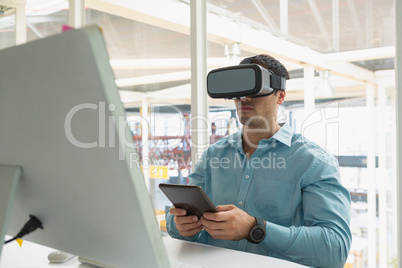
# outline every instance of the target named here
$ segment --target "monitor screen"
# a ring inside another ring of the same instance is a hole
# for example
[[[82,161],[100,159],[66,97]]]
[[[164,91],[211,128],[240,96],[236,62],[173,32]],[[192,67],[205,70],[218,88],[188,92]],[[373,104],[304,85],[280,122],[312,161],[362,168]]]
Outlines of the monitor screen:
[[[39,229],[23,238],[27,240],[117,267],[169,267],[168,259],[154,214],[130,131],[128,127],[101,32],[95,25],[81,29],[65,32],[57,35],[0,51],[0,167],[6,165],[19,166],[22,170],[8,220],[0,221],[0,229],[6,229],[9,236],[15,236],[32,213],[41,221],[45,229]]]

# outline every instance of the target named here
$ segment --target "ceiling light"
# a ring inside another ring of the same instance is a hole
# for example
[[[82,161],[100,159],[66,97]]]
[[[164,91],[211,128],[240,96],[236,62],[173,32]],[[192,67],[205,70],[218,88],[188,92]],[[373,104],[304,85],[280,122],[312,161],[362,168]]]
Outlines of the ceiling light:
[[[318,84],[315,89],[315,96],[318,97],[333,97],[335,94],[334,88],[332,86],[329,80],[330,72],[329,70],[324,70],[326,71],[320,71],[320,80]]]

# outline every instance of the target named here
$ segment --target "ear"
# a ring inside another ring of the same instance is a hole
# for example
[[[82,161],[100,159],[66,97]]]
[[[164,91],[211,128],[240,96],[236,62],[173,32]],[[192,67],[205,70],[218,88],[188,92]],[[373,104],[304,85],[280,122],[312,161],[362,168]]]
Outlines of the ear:
[[[277,104],[282,104],[286,96],[286,92],[282,90],[279,90],[278,95]]]

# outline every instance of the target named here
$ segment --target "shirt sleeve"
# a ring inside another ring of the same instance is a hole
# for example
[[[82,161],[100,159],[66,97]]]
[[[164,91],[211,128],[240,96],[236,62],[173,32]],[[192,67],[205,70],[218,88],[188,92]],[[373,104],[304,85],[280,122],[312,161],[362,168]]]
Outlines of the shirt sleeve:
[[[266,239],[261,243],[266,249],[287,259],[306,265],[318,267],[337,268],[343,267],[348,255],[351,243],[351,234],[349,226],[350,220],[350,195],[347,189],[341,185],[338,165],[337,161],[333,156],[327,155],[322,155],[321,159],[317,159],[311,166],[302,179],[302,198],[305,226],[297,226],[286,227],[271,223],[267,218],[266,231]]]
[[[196,164],[194,172],[189,175],[190,183],[188,184],[202,186],[200,187],[204,188],[205,180],[204,176],[208,173],[206,171],[207,167],[207,163],[209,152],[207,149],[203,154],[200,159]],[[189,237],[182,236],[177,229],[174,220],[174,216],[169,213],[169,211],[167,211],[165,215],[167,232],[171,237],[184,240],[195,242],[198,238],[201,232],[204,232],[204,230],[193,236]]]

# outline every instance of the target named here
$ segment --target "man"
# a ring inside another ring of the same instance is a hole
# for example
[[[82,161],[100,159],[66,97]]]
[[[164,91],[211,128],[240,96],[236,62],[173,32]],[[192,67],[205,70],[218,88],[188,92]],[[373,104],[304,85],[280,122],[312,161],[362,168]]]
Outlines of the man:
[[[195,170],[190,176],[190,184],[201,186],[217,207],[218,213],[205,213],[201,219],[187,214],[183,209],[173,208],[166,214],[168,232],[172,237],[284,259],[313,267],[343,267],[349,252],[351,241],[349,225],[350,194],[341,184],[338,164],[335,158],[310,141],[293,132],[287,123],[281,127],[277,122],[278,106],[284,102],[286,91],[275,89],[271,95],[259,97],[245,97],[234,101],[240,121],[243,125],[243,130],[223,138],[215,144],[210,146],[196,165]],[[287,70],[280,62],[268,55],[259,55],[244,60],[240,63],[254,63],[272,71],[275,75],[290,79]]]

